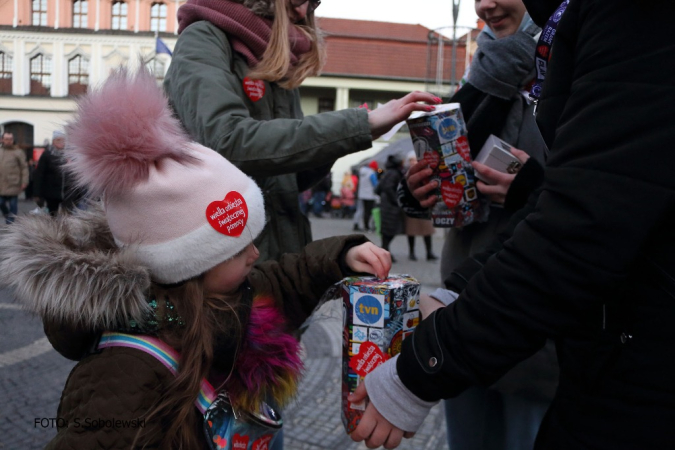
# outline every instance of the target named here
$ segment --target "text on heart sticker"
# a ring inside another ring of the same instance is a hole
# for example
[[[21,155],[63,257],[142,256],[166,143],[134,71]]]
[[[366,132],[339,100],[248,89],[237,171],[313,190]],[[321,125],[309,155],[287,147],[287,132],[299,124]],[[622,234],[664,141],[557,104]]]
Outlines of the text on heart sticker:
[[[241,435],[237,433],[236,432],[232,439],[232,449],[235,450],[244,450],[248,449],[249,437],[245,435]]]
[[[254,80],[246,76],[243,80],[243,87],[246,94],[251,101],[255,102],[263,98],[265,91],[265,84],[263,80]]]
[[[265,435],[254,442],[251,450],[269,450],[269,445],[271,440],[273,436],[271,435]]]
[[[349,365],[358,375],[364,377],[378,366],[385,362],[388,358],[376,344],[368,341],[361,344],[359,349],[359,353],[350,360]]]
[[[455,143],[455,147],[458,154],[467,162],[471,162],[470,149],[466,136],[459,136]]]
[[[424,153],[423,157],[427,164],[432,168],[436,168],[438,165],[440,161],[440,156],[438,152],[434,150],[431,150]]]
[[[206,212],[206,216],[209,223],[215,230],[225,235],[233,237],[239,237],[242,233],[246,225],[248,217],[248,210],[246,202],[242,195],[235,191],[231,191],[226,195],[224,199],[212,202],[207,207]]]
[[[459,183],[455,183],[447,181],[443,181],[441,184],[441,192],[442,198],[444,202],[449,208],[453,208],[458,205],[462,198],[464,190],[463,186]]]

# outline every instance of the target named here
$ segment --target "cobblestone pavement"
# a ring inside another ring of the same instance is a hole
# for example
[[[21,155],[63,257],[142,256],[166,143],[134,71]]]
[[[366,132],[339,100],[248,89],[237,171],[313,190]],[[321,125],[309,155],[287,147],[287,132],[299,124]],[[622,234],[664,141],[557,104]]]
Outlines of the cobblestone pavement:
[[[75,363],[62,357],[53,350],[45,338],[40,320],[19,309],[7,291],[0,291],[0,449],[22,450],[42,448],[55,434],[57,428],[47,421],[36,425],[36,419],[55,418],[60,395],[69,373]],[[290,450],[361,450],[367,448],[362,444],[355,443],[345,434],[340,418],[340,399],[341,313],[335,301],[324,306],[314,317],[302,340],[306,367],[306,374],[296,399],[284,412],[285,424],[285,449]],[[439,263],[424,261],[413,263],[407,261],[407,242],[403,235],[393,241],[392,250],[398,261],[391,272],[410,273],[422,282],[424,291],[429,291],[439,284]],[[405,441],[399,448],[406,450],[446,450],[444,420],[441,408],[437,405],[414,438]],[[338,234],[351,233],[351,221],[338,219],[311,219],[315,239]],[[439,231],[434,238],[434,251],[440,253],[442,236]],[[21,201],[20,211],[27,211],[34,206]],[[417,239],[418,255],[423,255],[421,239]],[[380,244],[379,238],[370,233],[369,238]]]

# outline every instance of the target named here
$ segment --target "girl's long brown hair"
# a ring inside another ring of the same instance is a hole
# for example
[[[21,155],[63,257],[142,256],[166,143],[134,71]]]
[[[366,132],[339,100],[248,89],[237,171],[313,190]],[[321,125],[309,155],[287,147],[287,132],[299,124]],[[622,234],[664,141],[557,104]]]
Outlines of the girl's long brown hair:
[[[325,64],[326,54],[323,36],[316,24],[314,12],[309,12],[302,22],[298,24],[291,24],[288,11],[288,0],[275,0],[275,13],[270,40],[261,60],[251,71],[249,76],[254,79],[259,79],[278,83],[282,88],[291,89],[298,87],[307,77],[318,75]],[[294,66],[290,65],[291,47],[288,32],[290,26],[295,26],[309,38],[311,44],[310,51],[301,56],[298,63]]]
[[[179,370],[174,380],[166,389],[167,395],[163,397],[145,419],[145,423],[156,422],[160,424],[162,436],[147,436],[142,438],[144,430],[140,430],[132,447],[136,448],[137,441],[155,442],[159,440],[161,449],[196,449],[202,447],[200,436],[202,428],[202,420],[200,415],[196,413],[195,401],[199,393],[201,380],[208,376],[214,357],[214,340],[216,335],[229,335],[235,337],[240,335],[241,327],[237,313],[237,306],[235,302],[221,298],[210,298],[204,295],[202,277],[185,282],[180,286],[167,289],[153,284],[152,293],[157,300],[158,308],[157,314],[159,318],[167,312],[162,310],[165,302],[160,300],[167,299],[174,305],[184,324],[179,330],[174,327],[168,327],[158,337],[180,353]],[[152,430],[158,427],[147,427]]]

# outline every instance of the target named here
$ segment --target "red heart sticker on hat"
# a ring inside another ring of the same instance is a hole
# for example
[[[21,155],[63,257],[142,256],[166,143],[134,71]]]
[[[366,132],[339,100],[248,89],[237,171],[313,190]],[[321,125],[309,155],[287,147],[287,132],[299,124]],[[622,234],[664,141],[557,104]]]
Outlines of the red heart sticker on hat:
[[[248,447],[249,437],[245,435],[240,435],[236,432],[232,439],[232,449],[239,449],[246,450]]]
[[[431,168],[436,168],[439,164],[440,160],[440,156],[438,152],[434,150],[429,151],[425,152],[423,158],[426,162]]]
[[[251,101],[255,102],[263,98],[265,91],[265,84],[263,80],[254,80],[246,76],[243,80],[243,87],[245,92]]]
[[[442,198],[444,202],[449,208],[453,208],[458,205],[462,198],[464,189],[461,183],[454,183],[447,181],[443,181],[441,184],[441,192]]]
[[[467,138],[466,136],[460,136],[456,141],[455,146],[458,153],[466,162],[471,162],[470,149]]]
[[[211,202],[207,207],[206,212],[206,216],[209,223],[216,231],[231,237],[237,237],[241,235],[247,222],[248,216],[248,211],[246,202],[242,195],[236,191],[232,191],[227,194],[223,200]]]
[[[387,357],[377,345],[369,341],[361,344],[359,348],[359,353],[350,360],[349,365],[358,375],[364,377],[386,361]]]

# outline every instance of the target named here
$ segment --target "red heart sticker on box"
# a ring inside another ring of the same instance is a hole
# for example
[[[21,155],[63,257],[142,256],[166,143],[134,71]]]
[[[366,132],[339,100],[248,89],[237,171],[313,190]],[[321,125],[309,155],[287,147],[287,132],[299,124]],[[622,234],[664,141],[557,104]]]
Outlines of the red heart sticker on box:
[[[360,345],[358,354],[353,356],[348,365],[360,376],[364,377],[369,373],[388,359],[378,346],[372,342],[365,342]]]
[[[248,447],[249,437],[245,435],[243,436],[237,433],[233,436],[232,441],[232,449],[235,450],[246,450]]]
[[[245,92],[251,101],[255,102],[259,100],[264,97],[265,91],[265,84],[263,80],[253,80],[246,76],[243,80],[243,87]]]
[[[458,205],[461,200],[463,196],[463,186],[459,183],[454,183],[447,181],[443,181],[441,184],[441,192],[442,198],[444,202],[449,208],[453,208]]]
[[[470,149],[466,136],[460,136],[456,141],[455,145],[458,153],[466,162],[471,162]]]
[[[426,153],[425,151],[423,158],[426,162],[431,168],[436,168],[439,164],[440,160],[440,156],[438,152],[436,151],[427,151]]]
[[[269,448],[269,444],[272,438],[272,435],[265,435],[259,439],[254,442],[252,446],[252,450],[268,450]]]
[[[231,237],[237,237],[241,235],[247,222],[248,212],[246,201],[241,194],[235,191],[231,191],[225,196],[224,200],[211,202],[207,207],[206,212],[206,216],[209,223],[216,231]]]

